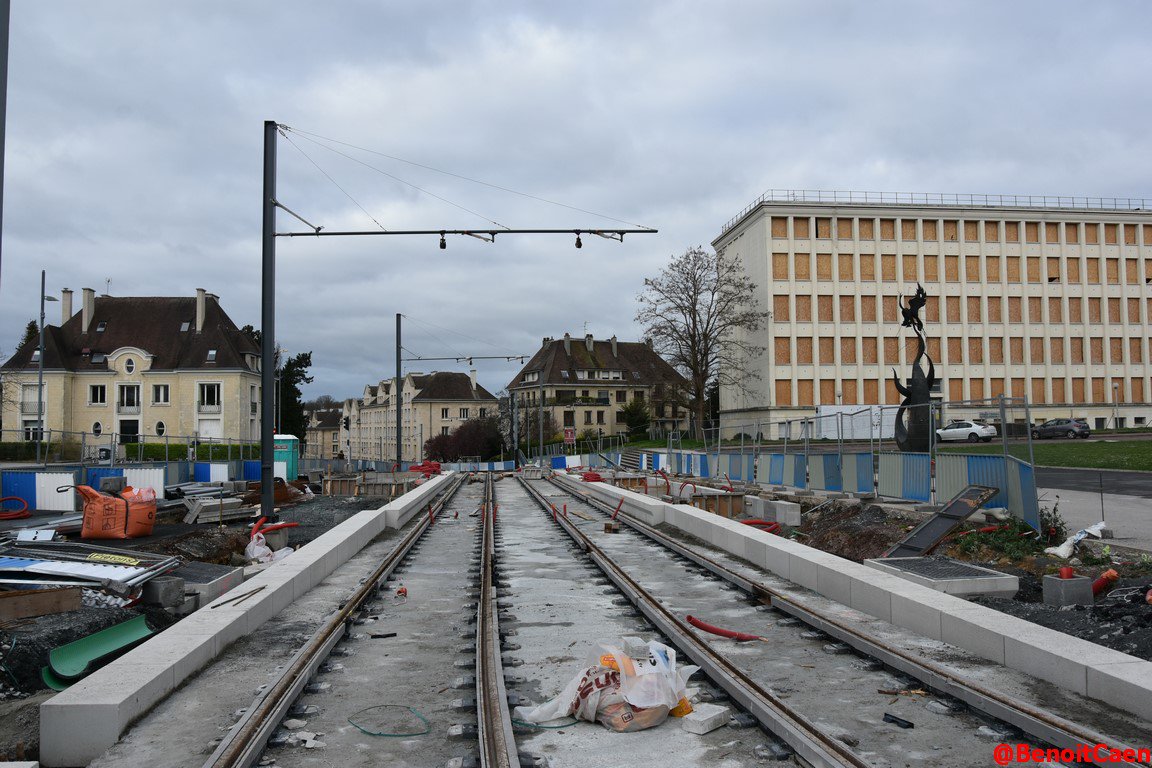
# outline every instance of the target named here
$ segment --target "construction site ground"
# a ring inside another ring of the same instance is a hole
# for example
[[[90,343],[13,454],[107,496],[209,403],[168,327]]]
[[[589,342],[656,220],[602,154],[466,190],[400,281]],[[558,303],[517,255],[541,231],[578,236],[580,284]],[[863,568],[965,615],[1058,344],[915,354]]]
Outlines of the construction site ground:
[[[47,662],[47,655],[52,649],[145,613],[152,629],[161,630],[177,622],[177,618],[160,608],[133,606],[124,608],[93,607],[25,620],[10,629],[0,631],[0,638],[13,647],[4,656],[4,668],[0,677],[0,759],[35,759],[38,753],[38,735],[39,705],[53,694],[41,681],[40,670]],[[103,545],[179,556],[188,561],[240,567],[248,563],[243,554],[252,522],[241,522],[218,525],[159,521],[151,536],[126,541],[112,540],[98,542]],[[381,506],[388,499],[314,496],[297,504],[280,508],[279,521],[299,523],[297,527],[288,529],[288,547],[299,547],[320,536],[346,514]]]

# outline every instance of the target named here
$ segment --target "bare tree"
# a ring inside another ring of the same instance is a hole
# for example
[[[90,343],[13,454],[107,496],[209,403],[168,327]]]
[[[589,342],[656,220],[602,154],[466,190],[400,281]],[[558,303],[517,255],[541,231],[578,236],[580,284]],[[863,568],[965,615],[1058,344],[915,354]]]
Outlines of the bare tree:
[[[684,374],[690,383],[697,425],[703,428],[707,404],[706,390],[709,381],[715,379],[724,385],[745,386],[746,379],[759,377],[758,373],[747,368],[747,361],[764,350],[748,341],[748,334],[759,329],[769,316],[769,312],[758,310],[754,286],[738,261],[697,246],[674,258],[658,277],[644,280],[645,290],[637,297],[640,307],[634,320],[643,326],[656,351]]]

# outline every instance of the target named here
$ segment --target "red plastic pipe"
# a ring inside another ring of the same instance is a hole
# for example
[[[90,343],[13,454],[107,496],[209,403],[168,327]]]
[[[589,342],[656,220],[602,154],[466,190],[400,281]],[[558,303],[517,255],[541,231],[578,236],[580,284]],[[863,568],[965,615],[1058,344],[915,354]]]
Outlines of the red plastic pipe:
[[[15,501],[19,502],[23,505],[21,509],[8,511],[0,511],[0,520],[16,520],[31,517],[31,513],[28,510],[28,502],[21,497],[12,496],[0,498],[0,504],[7,501]]]
[[[759,636],[720,628],[696,618],[694,616],[688,615],[686,619],[688,623],[697,628],[712,634],[742,642],[766,639]]]
[[[624,498],[622,496],[618,505],[611,518],[613,521],[616,520],[617,516],[621,510],[622,506],[624,502]]]
[[[250,534],[250,539],[255,537],[254,536],[260,531],[260,527],[267,521],[267,516],[263,516],[254,525]]]
[[[752,526],[770,533],[777,533],[781,527],[779,522],[758,520],[742,520],[741,523]]]
[[[672,494],[670,481],[667,474],[662,470],[657,470],[656,473],[665,479],[667,489],[667,493],[670,497]]]
[[[298,522],[285,522],[264,527],[258,532],[265,534],[272,531],[296,527],[300,525]]]
[[[1094,597],[1098,596],[1110,590],[1119,578],[1119,574],[1113,569],[1108,569],[1095,580],[1092,586],[1092,590]]]

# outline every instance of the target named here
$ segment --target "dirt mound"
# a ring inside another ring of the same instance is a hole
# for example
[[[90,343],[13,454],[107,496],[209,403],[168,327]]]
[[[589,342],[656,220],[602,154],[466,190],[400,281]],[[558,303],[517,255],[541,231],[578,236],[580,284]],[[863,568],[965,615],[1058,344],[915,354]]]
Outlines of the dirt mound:
[[[857,562],[882,556],[884,552],[904,537],[909,527],[916,524],[919,520],[891,513],[879,505],[870,505],[862,509],[858,504],[834,502],[814,513],[805,515],[803,526],[798,529],[803,543]]]

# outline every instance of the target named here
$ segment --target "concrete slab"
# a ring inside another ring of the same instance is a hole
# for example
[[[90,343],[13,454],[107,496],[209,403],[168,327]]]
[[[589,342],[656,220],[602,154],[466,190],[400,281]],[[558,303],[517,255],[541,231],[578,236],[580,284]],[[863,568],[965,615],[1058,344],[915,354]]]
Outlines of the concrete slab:
[[[1130,662],[1135,658],[1117,651],[1027,622],[1014,625],[1011,633],[1005,633],[1005,665],[1082,694],[1087,694],[1087,667]],[[1121,700],[1108,702],[1126,708]]]
[[[907,557],[869,559],[864,561],[865,566],[927,587],[931,589],[953,595],[986,595],[1010,598],[1019,590],[1019,581],[1017,577],[965,563],[955,563],[949,560],[940,561],[931,558]],[[944,574],[949,566],[964,572],[963,577],[949,577],[945,575],[931,575],[930,567],[939,562]],[[929,569],[928,574],[901,567],[903,563],[925,563]]]
[[[101,674],[115,662],[40,705],[40,763],[51,768],[85,765],[114,744],[125,726],[174,689],[176,684],[172,664],[135,664],[131,674]],[[76,706],[77,701],[83,702],[83,706]]]
[[[1124,700],[1127,704],[1126,709],[1152,722],[1152,662],[1141,660],[1134,660],[1115,663],[1095,663],[1088,666],[1086,672],[1087,695],[1108,702]]]

